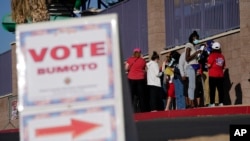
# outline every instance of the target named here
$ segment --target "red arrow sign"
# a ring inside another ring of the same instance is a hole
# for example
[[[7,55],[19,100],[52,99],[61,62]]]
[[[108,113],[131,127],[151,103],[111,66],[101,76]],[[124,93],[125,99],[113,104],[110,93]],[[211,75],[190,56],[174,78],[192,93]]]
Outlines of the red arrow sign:
[[[73,136],[73,138],[78,137],[78,136],[87,132],[94,129],[95,128],[99,127],[100,125],[92,123],[81,121],[73,119],[71,121],[71,125],[61,126],[46,128],[41,128],[36,130],[35,132],[37,137],[43,136],[47,136],[60,134],[65,133],[72,132]]]

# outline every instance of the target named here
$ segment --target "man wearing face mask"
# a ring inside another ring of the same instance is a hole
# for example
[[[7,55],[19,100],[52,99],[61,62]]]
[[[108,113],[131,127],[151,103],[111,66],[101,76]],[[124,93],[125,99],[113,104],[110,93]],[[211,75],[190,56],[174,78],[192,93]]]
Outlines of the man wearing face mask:
[[[197,50],[195,49],[195,45],[199,43],[199,36],[197,32],[196,31],[192,31],[194,32],[189,36],[189,44],[188,42],[185,46],[185,53],[186,57],[185,57],[187,64],[186,71],[188,79],[188,104],[187,102],[188,106],[187,107],[193,108],[194,106],[194,98],[196,79],[196,70],[199,69],[199,64],[197,59],[197,55],[202,52],[201,50]]]

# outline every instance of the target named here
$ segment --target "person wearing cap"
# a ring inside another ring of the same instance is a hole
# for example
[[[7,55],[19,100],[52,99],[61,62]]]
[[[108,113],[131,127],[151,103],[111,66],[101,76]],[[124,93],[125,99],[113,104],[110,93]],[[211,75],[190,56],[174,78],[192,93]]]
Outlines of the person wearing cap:
[[[223,54],[221,52],[221,46],[219,42],[214,42],[212,45],[212,49],[211,53],[208,58],[207,65],[208,69],[209,81],[209,85],[210,103],[209,107],[214,107],[215,105],[215,93],[216,89],[218,90],[219,100],[219,106],[223,106],[224,93],[223,86],[224,73],[225,63],[225,58]]]
[[[132,102],[134,110],[134,112],[146,112],[147,110],[147,99],[145,93],[146,84],[145,73],[146,62],[141,56],[141,52],[140,48],[135,48],[133,51],[133,55],[129,58],[127,60],[125,64],[125,70],[127,71],[127,75],[129,82],[131,93]]]
[[[198,60],[196,59],[198,54],[199,54],[203,51],[201,50],[197,50],[195,49],[195,45],[199,44],[199,36],[197,32],[195,30],[189,37],[189,44],[188,42],[185,46],[185,57],[187,64],[186,71],[188,78],[188,102],[187,107],[193,108],[194,106],[194,100],[196,84],[196,70],[198,69],[199,65]]]

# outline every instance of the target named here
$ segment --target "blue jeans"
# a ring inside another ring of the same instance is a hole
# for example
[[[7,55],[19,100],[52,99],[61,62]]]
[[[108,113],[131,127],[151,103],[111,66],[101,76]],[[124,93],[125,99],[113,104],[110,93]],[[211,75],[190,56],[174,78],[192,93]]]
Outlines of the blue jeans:
[[[187,67],[187,71],[186,69],[187,73],[187,74],[189,82],[188,85],[189,83],[188,88],[188,96],[190,100],[194,100],[195,87],[196,83],[196,74],[194,68],[190,65],[188,66]]]
[[[174,79],[173,82],[175,87],[175,91],[176,101],[177,109],[185,109],[186,107],[184,92],[184,86],[182,82],[180,82],[182,81],[178,79]]]

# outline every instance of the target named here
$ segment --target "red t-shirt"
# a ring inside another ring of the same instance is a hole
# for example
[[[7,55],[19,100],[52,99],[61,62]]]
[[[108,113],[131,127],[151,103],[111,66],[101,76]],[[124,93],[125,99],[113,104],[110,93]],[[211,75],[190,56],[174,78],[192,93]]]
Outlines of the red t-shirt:
[[[210,64],[209,72],[209,76],[212,77],[223,77],[224,75],[223,70],[225,66],[225,60],[224,56],[220,53],[216,52],[212,53],[211,53],[208,58],[208,62],[206,63]]]
[[[140,80],[145,78],[145,71],[146,61],[142,58],[140,58],[132,57],[128,59],[127,62],[129,65],[129,67],[128,78],[134,80]]]

